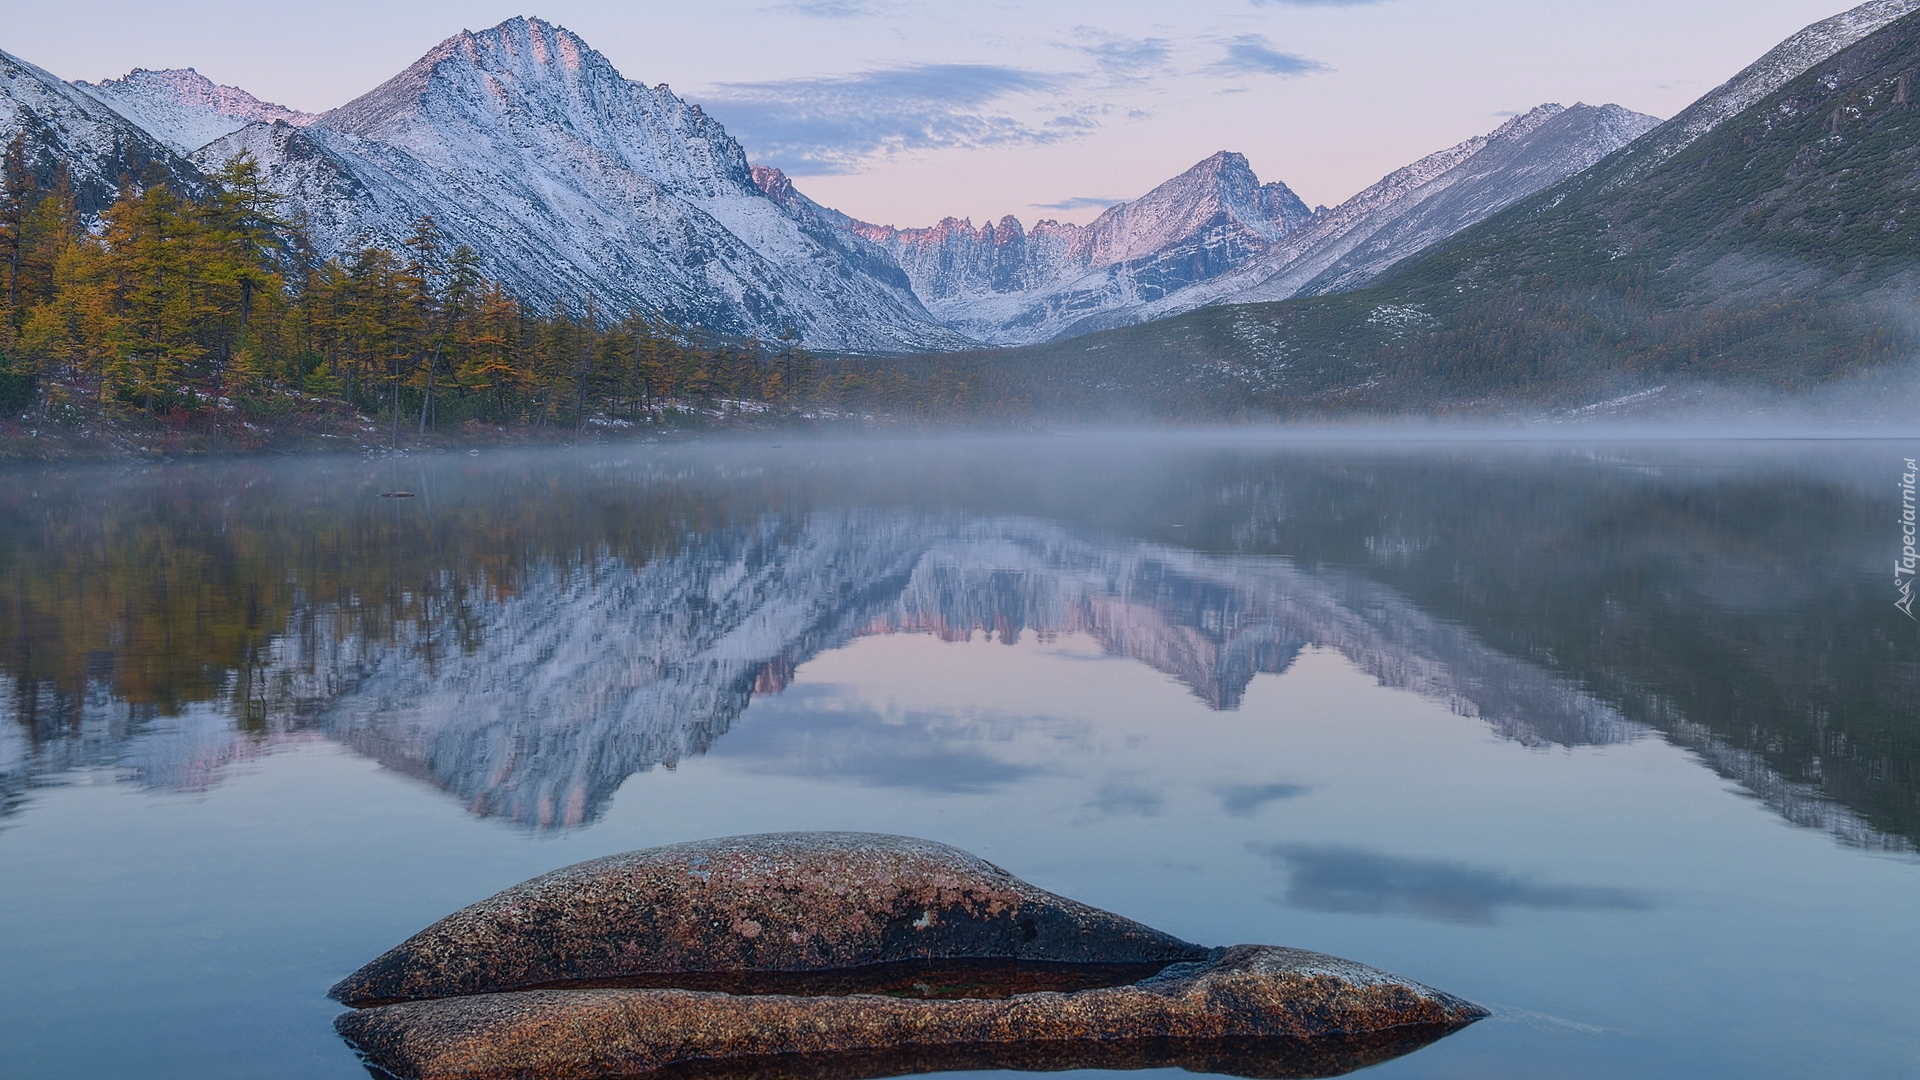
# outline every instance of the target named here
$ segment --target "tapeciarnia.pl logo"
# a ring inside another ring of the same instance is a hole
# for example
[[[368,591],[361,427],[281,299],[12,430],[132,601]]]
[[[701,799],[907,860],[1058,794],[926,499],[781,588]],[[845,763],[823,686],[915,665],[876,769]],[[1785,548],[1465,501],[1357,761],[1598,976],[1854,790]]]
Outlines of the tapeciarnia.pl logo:
[[[1915,459],[1904,459],[1904,470],[1901,479],[1902,512],[1901,516],[1902,556],[1896,561],[1895,581],[1898,597],[1894,605],[1910,618],[1919,621],[1912,609],[1914,598],[1913,590],[1916,562],[1920,557],[1916,552],[1916,503],[1915,492],[1916,474],[1920,474]]]

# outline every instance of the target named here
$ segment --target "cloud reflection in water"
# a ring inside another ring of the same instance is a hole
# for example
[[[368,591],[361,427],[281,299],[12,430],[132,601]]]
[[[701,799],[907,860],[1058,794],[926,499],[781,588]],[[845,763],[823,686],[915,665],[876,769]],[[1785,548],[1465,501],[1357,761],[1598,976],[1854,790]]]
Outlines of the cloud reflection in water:
[[[1443,922],[1493,924],[1501,908],[1645,910],[1653,905],[1648,895],[1628,889],[1535,883],[1499,870],[1446,861],[1409,858],[1338,845],[1272,844],[1253,848],[1291,871],[1292,878],[1283,902],[1297,908],[1334,913],[1405,914]]]
[[[842,701],[835,687],[788,687],[778,699],[761,698],[752,723],[743,724],[708,752],[714,757],[734,759],[758,773],[833,778],[870,786],[902,788],[942,794],[981,793],[1044,771],[1038,767],[1006,761],[979,749],[981,724],[919,713],[889,716]]]
[[[1224,788],[1219,791],[1223,809],[1231,815],[1238,817],[1251,817],[1268,804],[1302,796],[1311,790],[1308,786],[1291,783],[1271,783],[1262,785],[1238,785]]]

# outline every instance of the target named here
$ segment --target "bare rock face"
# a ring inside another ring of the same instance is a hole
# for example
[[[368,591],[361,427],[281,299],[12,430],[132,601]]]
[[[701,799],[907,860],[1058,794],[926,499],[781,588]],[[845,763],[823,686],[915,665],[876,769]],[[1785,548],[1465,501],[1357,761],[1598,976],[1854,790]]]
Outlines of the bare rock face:
[[[351,1007],[581,983],[731,989],[750,983],[813,992],[851,987],[846,972],[871,968],[881,987],[908,965],[937,960],[950,969],[998,968],[995,981],[1025,975],[1044,984],[1053,965],[1139,967],[1138,979],[1172,962],[1205,958],[1208,950],[1124,918],[1045,892],[968,853],[932,841],[864,833],[788,833],[690,842],[592,860],[543,875],[446,917],[332,987],[329,995]]]
[[[589,861],[539,877],[443,919],[336,985],[331,996],[353,1006],[335,1025],[376,1072],[409,1080],[584,1080],[651,1076],[859,1078],[961,1068],[1179,1068],[1260,1077],[1332,1076],[1408,1052],[1487,1015],[1470,1002],[1362,965],[1321,954],[1261,945],[1208,949],[1041,890],[968,853],[929,841],[862,833],[788,833],[693,842]]]

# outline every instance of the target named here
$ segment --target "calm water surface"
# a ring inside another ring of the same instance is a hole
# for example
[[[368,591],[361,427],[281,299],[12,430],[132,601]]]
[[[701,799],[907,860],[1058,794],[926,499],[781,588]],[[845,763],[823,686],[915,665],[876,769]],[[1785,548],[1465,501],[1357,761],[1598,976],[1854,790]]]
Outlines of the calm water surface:
[[[1902,464],[1920,445],[1892,443],[1385,444],[1079,437],[651,448],[560,454],[13,471],[0,481],[0,1041],[7,1077],[364,1077],[331,1028],[330,983],[439,916],[537,873],[600,854],[713,835],[792,829],[859,829],[924,835],[977,852],[1037,884],[1205,943],[1266,942],[1333,951],[1486,1003],[1495,1018],[1366,1074],[1383,1077],[1910,1077],[1920,1070],[1920,627],[1894,609]]]

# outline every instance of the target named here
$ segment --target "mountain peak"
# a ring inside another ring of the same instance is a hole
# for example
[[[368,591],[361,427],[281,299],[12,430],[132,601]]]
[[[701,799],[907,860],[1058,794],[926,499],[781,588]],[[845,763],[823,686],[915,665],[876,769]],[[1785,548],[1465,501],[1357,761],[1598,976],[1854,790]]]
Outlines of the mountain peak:
[[[608,310],[631,308],[724,334],[771,336],[792,328],[809,347],[856,353],[964,346],[968,340],[932,322],[898,269],[881,252],[837,229],[829,213],[801,195],[776,171],[754,175],[739,144],[714,120],[667,89],[630,81],[572,31],[537,18],[519,17],[482,31],[462,31],[441,42],[384,84],[300,129],[255,125],[201,149],[195,159],[213,165],[244,149],[260,160],[293,214],[307,219],[316,250],[326,256],[373,243],[398,244],[422,214],[434,216],[449,244],[467,244],[480,254],[483,270],[530,303],[578,308],[592,296]]]
[[[1111,206],[1087,227],[1093,236],[1092,265],[1101,266],[1140,259],[1161,250],[1177,239],[1196,234],[1219,216],[1269,242],[1297,229],[1311,214],[1283,184],[1270,191],[1263,188],[1244,154],[1220,150],[1134,201]]]
[[[573,108],[594,103],[580,101],[582,87],[595,83],[602,88],[627,82],[604,57],[565,27],[522,15],[480,32],[464,30],[435,46],[406,69],[373,90],[325,115],[328,128],[371,138],[386,138],[398,133],[427,103],[437,85],[445,89],[444,97],[492,103],[497,112],[527,107],[529,99],[546,98],[541,104]]]
[[[319,119],[317,115],[266,102],[237,87],[217,84],[192,68],[152,70],[137,67],[124,76],[94,84],[82,82],[73,85],[96,98],[179,153],[188,154],[251,123],[283,122],[302,127]]]

